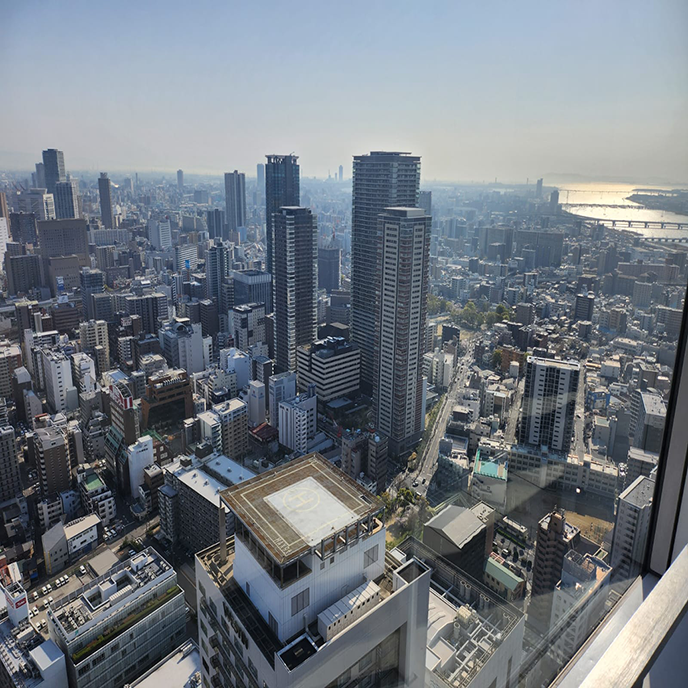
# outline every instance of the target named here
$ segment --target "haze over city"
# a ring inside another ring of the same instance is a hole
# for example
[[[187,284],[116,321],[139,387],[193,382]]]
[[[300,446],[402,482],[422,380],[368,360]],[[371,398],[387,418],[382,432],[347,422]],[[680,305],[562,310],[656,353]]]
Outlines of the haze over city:
[[[223,173],[228,167],[251,170],[265,153],[298,151],[305,176],[325,177],[343,163],[348,178],[353,155],[376,149],[413,151],[423,157],[424,180],[524,182],[526,178],[574,174],[586,179],[607,179],[678,184],[688,181],[687,95],[688,49],[685,39],[688,11],[685,2],[477,3],[323,3],[125,2],[4,3],[0,63],[5,64],[3,106],[0,110],[0,168],[30,169],[37,151],[55,144],[68,151],[71,170],[149,170]],[[65,78],[48,78],[58,69]]]

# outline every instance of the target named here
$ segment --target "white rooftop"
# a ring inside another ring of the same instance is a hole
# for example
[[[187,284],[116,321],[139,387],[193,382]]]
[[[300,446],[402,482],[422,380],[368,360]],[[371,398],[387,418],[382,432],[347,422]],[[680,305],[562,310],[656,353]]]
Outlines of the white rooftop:
[[[265,499],[293,529],[297,531],[310,546],[315,546],[324,539],[355,521],[356,515],[321,484],[312,477],[308,477],[269,495]]]

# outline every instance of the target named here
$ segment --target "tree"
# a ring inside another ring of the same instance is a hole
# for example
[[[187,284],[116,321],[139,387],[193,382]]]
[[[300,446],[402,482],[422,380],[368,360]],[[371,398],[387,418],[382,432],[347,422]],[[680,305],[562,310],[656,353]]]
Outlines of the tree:
[[[502,351],[496,348],[492,355],[492,366],[496,369],[501,367],[502,361]]]

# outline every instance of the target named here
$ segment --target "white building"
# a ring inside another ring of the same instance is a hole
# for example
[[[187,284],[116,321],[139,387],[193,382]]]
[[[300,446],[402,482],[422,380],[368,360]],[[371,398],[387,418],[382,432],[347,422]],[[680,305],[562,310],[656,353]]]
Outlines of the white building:
[[[320,688],[359,680],[361,685],[423,686],[430,570],[415,558],[393,563],[385,560],[385,530],[381,521],[382,503],[316,453],[261,474],[250,482],[226,490],[221,497],[236,519],[236,535],[196,555],[199,633],[204,685],[234,685],[238,677],[251,676],[250,684],[275,688]]]
[[[438,348],[432,353],[425,353],[423,359],[423,365],[424,375],[427,379],[428,383],[442,390],[447,389],[452,380],[454,358],[452,354],[446,353]]]
[[[78,392],[73,383],[71,366],[69,358],[59,350],[42,349],[42,361],[45,383],[46,398],[48,406],[54,413],[70,411],[78,408]]]
[[[161,251],[170,248],[172,244],[171,225],[169,220],[153,220],[151,219],[148,224],[148,235],[151,243],[155,249]]]
[[[340,337],[329,337],[310,344],[298,347],[296,352],[298,383],[299,389],[305,391],[310,384],[315,384],[318,398],[322,403],[328,403],[333,400],[354,393],[359,389],[360,381],[360,352],[356,344],[348,342]]]
[[[59,522],[42,536],[46,570],[50,576],[57,573],[69,564],[97,547],[99,539],[99,532],[102,526],[100,519],[96,514],[91,514],[65,524]]]
[[[554,451],[568,452],[572,439],[575,417],[576,398],[581,367],[577,361],[563,361],[529,356],[526,361],[525,380],[518,437],[519,443],[532,445],[537,447],[544,446]]]
[[[309,391],[290,400],[279,402],[279,443],[291,450],[305,453],[308,449],[308,440],[315,436],[317,425],[317,397],[315,393],[315,386],[311,384]]]
[[[137,677],[170,653],[181,641],[185,633],[186,620],[184,595],[177,583],[177,573],[153,548],[148,548],[128,559],[117,563],[109,571],[52,604],[47,613],[48,627],[51,639],[60,647],[66,657],[70,688],[120,688],[128,681]],[[131,624],[133,614],[138,614],[135,623]]]
[[[287,401],[293,399],[297,393],[297,376],[295,372],[285,372],[270,376],[268,384],[270,423],[276,427],[279,425],[279,406],[282,401]]]
[[[237,348],[243,351],[248,351],[249,347],[257,343],[266,342],[265,311],[265,303],[252,303],[250,304],[243,304],[235,306],[229,313],[230,318],[229,322],[230,332],[234,338],[234,341]]]
[[[19,212],[31,213],[35,213],[37,220],[42,221],[56,219],[56,211],[53,193],[48,193],[46,188],[35,188],[17,195],[18,206]]]
[[[609,564],[590,554],[583,554],[571,549],[564,557],[561,578],[553,593],[550,627],[553,631],[553,649],[560,655],[562,663],[568,661],[583,643],[604,615],[606,602],[608,597],[612,568]]]
[[[204,344],[201,323],[193,323],[187,318],[175,318],[171,321],[163,324],[159,331],[159,338],[162,351],[170,367],[185,369],[189,375],[203,371],[205,367]]]
[[[614,578],[620,580],[631,580],[641,572],[642,564],[644,557],[655,486],[654,472],[650,477],[640,476],[619,495],[611,552],[611,564],[614,571]]]
[[[72,380],[80,393],[89,393],[94,391],[96,378],[95,364],[92,358],[83,352],[78,352],[71,355]]]
[[[236,379],[237,389],[242,389],[248,386],[251,376],[251,361],[249,356],[245,353],[236,348],[232,348],[220,350],[220,366],[223,370],[236,372]]]
[[[254,381],[249,382],[248,405],[248,422],[251,427],[255,427],[265,422],[266,418],[265,386],[262,382]]]
[[[138,494],[138,487],[144,483],[144,468],[154,462],[153,438],[147,435],[143,435],[127,448],[127,462],[129,473],[129,484],[130,494],[134,499]]]
[[[90,468],[85,471],[78,473],[77,478],[82,505],[86,513],[93,513],[97,515],[106,527],[115,519],[117,511],[115,499],[111,491],[97,473]]]

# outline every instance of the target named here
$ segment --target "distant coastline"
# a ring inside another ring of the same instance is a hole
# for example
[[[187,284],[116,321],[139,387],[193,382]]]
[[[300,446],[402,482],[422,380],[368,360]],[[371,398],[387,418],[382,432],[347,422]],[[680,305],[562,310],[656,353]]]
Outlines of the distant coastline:
[[[688,215],[688,191],[672,191],[668,192],[634,193],[627,197],[627,200],[631,201],[649,209],[671,212],[683,215]]]

